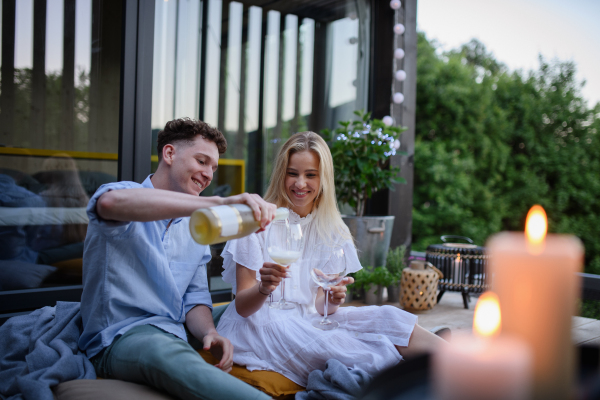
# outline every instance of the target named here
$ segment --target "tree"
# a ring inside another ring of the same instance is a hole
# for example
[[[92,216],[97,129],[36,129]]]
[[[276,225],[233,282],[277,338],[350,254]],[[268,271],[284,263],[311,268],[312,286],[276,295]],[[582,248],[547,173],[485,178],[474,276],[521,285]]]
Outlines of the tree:
[[[434,43],[428,41],[424,34],[419,34],[417,68],[417,98],[413,224],[413,248],[423,250],[430,244],[439,242],[441,234],[457,234],[471,237],[482,245],[491,234],[504,230],[523,230],[527,210],[534,204],[540,204],[548,211],[550,232],[575,234],[582,239],[586,248],[586,272],[600,273],[600,204],[596,199],[600,196],[600,137],[600,103],[590,109],[580,95],[581,84],[575,81],[575,64],[567,62],[540,60],[539,70],[526,73],[510,71],[487,52],[483,44],[474,40],[456,50],[440,54]]]

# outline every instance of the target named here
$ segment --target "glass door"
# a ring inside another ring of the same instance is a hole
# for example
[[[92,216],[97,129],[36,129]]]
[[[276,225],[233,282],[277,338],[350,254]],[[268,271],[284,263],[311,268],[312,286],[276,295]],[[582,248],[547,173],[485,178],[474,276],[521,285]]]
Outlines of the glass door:
[[[2,0],[0,74],[0,296],[14,292],[19,295],[19,301],[1,301],[0,313],[40,307],[32,298],[56,289],[78,287],[81,283],[83,246],[88,222],[85,210],[89,199],[100,185],[117,180],[121,62],[121,32],[122,4],[97,0]]]

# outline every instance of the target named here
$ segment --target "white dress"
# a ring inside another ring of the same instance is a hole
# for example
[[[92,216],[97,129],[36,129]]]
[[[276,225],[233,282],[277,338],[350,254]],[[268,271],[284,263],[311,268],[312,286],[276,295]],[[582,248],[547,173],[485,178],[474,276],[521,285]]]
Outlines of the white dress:
[[[314,320],[323,318],[317,312],[314,305],[318,287],[310,277],[310,261],[319,242],[312,219],[312,215],[302,218],[291,211],[290,222],[300,221],[305,237],[304,251],[299,260],[290,266],[291,278],[286,280],[285,299],[299,304],[295,310],[277,310],[268,307],[268,299],[260,310],[245,319],[236,312],[235,300],[222,316],[217,328],[219,334],[229,339],[234,347],[234,363],[245,366],[250,370],[269,370],[278,372],[300,385],[306,386],[309,373],[317,369],[324,370],[327,359],[335,358],[349,368],[360,368],[373,375],[398,363],[402,358],[394,345],[407,346],[410,336],[417,321],[417,317],[393,306],[341,307],[329,318],[340,322],[340,328],[332,331],[319,330],[311,325]],[[266,231],[239,239],[229,241],[223,251],[223,279],[232,285],[235,294],[236,288],[236,262],[256,272],[256,278],[260,280],[259,270],[265,261],[270,261],[265,245]],[[350,240],[343,245],[347,256],[347,273],[357,272],[361,267],[356,252]],[[280,300],[280,288],[273,291],[274,301]]]

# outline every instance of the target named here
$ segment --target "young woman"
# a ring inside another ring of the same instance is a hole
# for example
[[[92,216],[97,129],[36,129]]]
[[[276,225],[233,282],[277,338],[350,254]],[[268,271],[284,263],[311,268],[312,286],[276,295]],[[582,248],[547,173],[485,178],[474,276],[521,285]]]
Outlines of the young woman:
[[[312,132],[294,134],[282,147],[277,157],[265,200],[290,209],[290,222],[299,222],[306,237],[302,256],[287,269],[272,262],[266,249],[267,232],[263,232],[228,242],[223,252],[224,281],[232,284],[236,298],[224,313],[217,327],[219,334],[228,338],[234,346],[234,363],[246,366],[250,370],[271,370],[282,374],[302,386],[306,386],[309,373],[317,369],[325,369],[326,360],[333,358],[352,368],[360,368],[373,375],[398,363],[402,358],[433,350],[445,341],[416,324],[417,317],[393,306],[348,307],[338,308],[345,300],[346,285],[353,283],[353,278],[348,277],[329,291],[329,315],[340,323],[340,329],[328,331],[314,329],[312,322],[323,315],[325,294],[310,278],[311,262],[321,243],[341,243],[346,253],[348,274],[361,269],[351,235],[342,220],[336,202],[332,156],[326,143],[320,136]],[[274,291],[285,276],[292,278],[287,281],[285,296],[287,300],[297,303],[299,307],[290,311],[269,308],[267,300],[272,291],[276,302],[279,298],[279,290]]]

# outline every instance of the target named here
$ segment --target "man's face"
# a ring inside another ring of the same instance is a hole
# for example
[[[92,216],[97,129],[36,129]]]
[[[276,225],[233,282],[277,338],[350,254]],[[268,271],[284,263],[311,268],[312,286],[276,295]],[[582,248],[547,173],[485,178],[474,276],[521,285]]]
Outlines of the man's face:
[[[173,148],[166,151],[172,151],[170,167],[170,183],[173,190],[198,196],[212,181],[214,172],[217,170],[219,155],[218,149],[215,143],[207,140],[200,136],[196,136],[191,145],[187,145],[183,143],[177,143],[165,146],[172,146]]]

